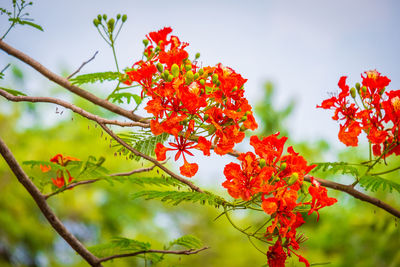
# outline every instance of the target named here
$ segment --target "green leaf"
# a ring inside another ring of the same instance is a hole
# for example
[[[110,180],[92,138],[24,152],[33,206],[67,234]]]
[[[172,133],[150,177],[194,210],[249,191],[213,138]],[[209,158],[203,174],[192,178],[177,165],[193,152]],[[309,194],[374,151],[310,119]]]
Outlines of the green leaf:
[[[130,253],[149,250],[151,248],[151,244],[146,242],[141,242],[136,240],[125,238],[117,237],[119,238],[114,238],[111,242],[103,244],[93,246],[88,248],[95,256],[100,257],[105,257],[117,254]]]
[[[24,25],[28,25],[37,29],[41,31],[43,31],[43,28],[41,26],[30,21],[25,20],[21,20],[19,23],[19,24]]]
[[[0,89],[1,89],[15,96],[20,96],[18,95],[25,96],[27,95],[19,91],[15,90],[2,87],[0,87]]]
[[[195,249],[200,248],[202,247],[202,243],[201,240],[196,237],[192,235],[185,235],[175,240],[170,242],[170,247],[172,247],[174,245],[179,245],[189,249]]]
[[[400,184],[397,183],[393,181],[377,176],[366,175],[366,176],[361,177],[359,181],[360,185],[367,190],[374,192],[380,190],[380,188],[384,191],[389,190],[391,193],[393,189],[400,193]]]
[[[127,143],[135,149],[147,155],[152,156],[156,155],[154,151],[157,143],[164,143],[168,139],[169,135],[166,133],[160,134],[162,135],[155,136],[148,132],[138,131],[140,132],[132,132],[120,134],[118,136]],[[112,146],[119,146],[118,152],[120,152],[132,159],[138,161],[142,158],[135,155],[126,149],[118,143],[116,143]]]
[[[139,96],[135,94],[124,92],[122,93],[115,93],[111,94],[108,98],[111,102],[115,103],[115,102],[120,104],[124,103],[124,100],[122,99],[126,99],[126,101],[129,105],[132,99],[133,99],[138,106],[142,101],[142,98]]]
[[[359,177],[359,172],[357,168],[348,164],[349,163],[343,162],[323,162],[321,163],[312,163],[318,165],[310,172],[314,173],[318,171],[328,172],[334,174],[340,173],[344,175],[345,174],[349,174],[355,177]]]
[[[105,81],[109,81],[118,80],[121,76],[122,75],[118,72],[112,72],[108,71],[110,72],[102,72],[87,74],[80,75],[70,79],[71,84],[79,85],[78,86],[83,84],[100,82],[101,83]]]
[[[106,178],[107,182],[109,180],[113,181],[124,182],[126,181],[143,187],[146,186],[161,186],[159,187],[171,186],[176,187],[187,186],[187,185],[171,177],[165,177],[167,178],[159,177],[142,177],[120,176],[113,176],[115,177]]]
[[[201,204],[207,204],[213,206],[225,205],[228,203],[224,199],[208,192],[202,193],[194,191],[194,192],[169,191],[161,191],[149,190],[147,191],[140,191],[132,195],[133,200],[134,199],[142,197],[147,200],[154,199],[159,199],[164,202],[169,203],[173,205],[177,205],[183,202],[188,202],[195,203],[197,202]]]

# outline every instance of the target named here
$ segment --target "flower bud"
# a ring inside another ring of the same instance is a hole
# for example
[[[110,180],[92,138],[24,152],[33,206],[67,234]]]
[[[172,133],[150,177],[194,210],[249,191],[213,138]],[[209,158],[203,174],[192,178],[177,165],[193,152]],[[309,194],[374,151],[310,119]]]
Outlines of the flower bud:
[[[93,21],[93,25],[94,23],[95,27],[99,27],[97,26],[101,23],[100,22],[96,17]]]
[[[306,184],[304,182],[301,187],[301,190],[303,194],[308,194],[308,188]]]
[[[296,173],[293,173],[289,179],[288,178],[287,184],[290,186],[294,184],[294,183],[298,181],[299,177],[298,173],[294,172]]]
[[[201,67],[201,69],[199,69],[198,73],[200,73],[198,74],[202,76],[204,73],[204,71]]]
[[[203,118],[204,118],[204,121],[206,121],[209,117],[208,113],[207,115],[206,113]]]
[[[213,74],[212,77],[212,82],[215,84],[218,80],[218,74]]]
[[[242,125],[239,130],[242,132],[246,131],[247,129],[248,128],[244,125]]]
[[[246,115],[242,117],[239,122],[243,122],[247,120],[247,116]]]
[[[196,53],[195,55],[195,59],[198,59],[200,57],[200,53]]]
[[[263,158],[261,158],[259,162],[260,169],[261,168],[262,168],[266,166],[266,160]]]
[[[192,66],[189,64],[188,64],[184,66],[185,70],[188,71],[192,69]]]
[[[99,14],[97,17],[97,18],[99,21],[100,23],[102,19],[102,16]]]
[[[107,23],[109,31],[111,32],[115,29],[114,28],[115,21],[112,17]]]
[[[282,171],[286,169],[287,165],[285,162],[281,164],[280,169]]]
[[[185,76],[185,80],[187,84],[191,83],[193,81],[194,75],[192,71],[190,70],[191,71],[187,71]]]
[[[205,82],[204,78],[203,80],[202,78],[200,81],[200,84],[204,86]]]
[[[173,64],[171,68],[171,73],[174,77],[178,77],[179,75],[179,66],[177,64]]]
[[[216,127],[215,126],[211,124],[211,125],[208,126],[208,134],[211,135],[215,133],[216,131]]]
[[[125,13],[122,17],[122,21],[123,23],[127,20],[127,16]]]
[[[106,22],[107,18],[107,15],[105,14],[103,14],[103,18]]]
[[[147,47],[148,43],[149,45],[149,40],[147,39],[145,39],[142,41],[145,47]]]
[[[362,87],[362,92],[365,93],[366,93],[367,89],[367,87],[365,86]]]
[[[118,21],[121,17],[121,14],[117,14],[116,18],[117,18]]]
[[[355,85],[356,88],[359,92],[360,88],[360,83],[357,82]]]
[[[379,92],[380,96],[381,95],[385,92],[386,88],[382,88]]]
[[[160,73],[163,73],[163,66],[159,61],[159,64],[158,62],[156,66],[158,70]]]
[[[221,85],[221,82],[218,80],[217,79],[216,85],[219,86]]]
[[[168,81],[171,82],[173,80],[174,76],[170,74],[168,76]]]
[[[194,76],[194,80],[197,80],[198,79],[200,75],[197,73],[195,73]]]
[[[350,95],[351,93],[352,98],[356,98],[356,90],[353,86],[350,90]]]

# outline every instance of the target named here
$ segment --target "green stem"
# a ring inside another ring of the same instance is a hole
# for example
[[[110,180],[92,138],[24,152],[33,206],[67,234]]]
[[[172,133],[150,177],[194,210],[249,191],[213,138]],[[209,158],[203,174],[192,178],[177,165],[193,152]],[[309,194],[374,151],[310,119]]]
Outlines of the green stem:
[[[370,175],[374,176],[379,175],[386,174],[400,169],[400,165],[399,167],[397,167],[393,169],[390,170],[377,173],[371,173]]]

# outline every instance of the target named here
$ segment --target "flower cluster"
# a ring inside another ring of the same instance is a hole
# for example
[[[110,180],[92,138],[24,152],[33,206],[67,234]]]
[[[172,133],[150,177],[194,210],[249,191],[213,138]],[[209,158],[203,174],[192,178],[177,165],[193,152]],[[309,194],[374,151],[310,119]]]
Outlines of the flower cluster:
[[[52,182],[56,187],[60,188],[72,182],[73,178],[68,170],[65,170],[66,173],[68,177],[68,181],[64,176],[64,171],[60,169],[59,168],[56,172],[56,178],[51,178]],[[78,159],[73,157],[67,156],[63,156],[62,154],[58,154],[49,160],[52,162],[64,167],[67,166],[68,163],[72,161],[81,161]],[[47,165],[40,165],[41,171],[44,172],[48,172],[51,170],[51,166]]]
[[[215,153],[222,155],[231,152],[235,144],[241,142],[245,136],[244,131],[248,129],[254,130],[258,127],[253,116],[252,109],[244,95],[243,86],[247,80],[230,68],[219,64],[215,66],[200,67],[198,61],[199,53],[192,62],[186,49],[188,43],[181,42],[177,36],[170,36],[172,29],[167,27],[155,32],[149,33],[144,41],[145,46],[144,55],[145,60],[141,60],[135,63],[131,69],[127,69],[123,83],[130,85],[134,82],[142,87],[141,97],[149,97],[145,110],[154,116],[150,123],[152,133],[156,135],[167,133],[175,136],[175,142],[169,143],[170,149],[159,143],[155,152],[159,161],[165,159],[167,151],[177,150],[175,161],[182,155],[185,164],[180,168],[182,174],[191,178],[197,171],[198,165],[187,161],[185,155],[193,155],[188,149],[197,149],[202,151],[205,155],[209,155],[213,143]]]
[[[399,139],[400,119],[400,90],[396,90],[385,92],[386,88],[389,84],[390,80],[375,70],[365,71],[365,75],[361,75],[362,81],[361,86],[358,82],[351,90],[346,83],[346,76],[340,78],[338,85],[341,91],[338,96],[334,96],[323,101],[319,108],[336,110],[332,119],[339,121],[343,121],[340,125],[339,135],[338,133],[339,140],[347,146],[357,146],[359,136],[363,130],[372,146],[373,155],[378,156],[388,156],[392,154],[400,155],[400,143]],[[356,100],[358,95],[359,101]]]
[[[240,198],[246,201],[258,201],[262,209],[272,218],[272,222],[267,228],[265,235],[266,239],[271,240],[277,236],[275,245],[271,246],[267,254],[269,266],[284,266],[287,256],[292,253],[298,256],[300,261],[304,262],[308,267],[308,262],[293,251],[299,249],[300,238],[295,230],[305,222],[300,211],[308,210],[309,215],[315,211],[318,215],[318,210],[324,207],[332,205],[338,200],[328,197],[326,188],[322,187],[314,178],[308,189],[311,199],[307,202],[298,201],[301,192],[307,193],[307,187],[303,182],[305,177],[316,165],[309,166],[304,158],[294,151],[292,147],[287,147],[287,155],[282,155],[287,137],[278,137],[279,133],[261,139],[256,136],[250,137],[250,144],[254,147],[255,153],[251,152],[242,153],[238,158],[242,164],[230,163],[225,166],[224,173],[226,180],[222,185],[227,189],[229,194],[235,198]]]

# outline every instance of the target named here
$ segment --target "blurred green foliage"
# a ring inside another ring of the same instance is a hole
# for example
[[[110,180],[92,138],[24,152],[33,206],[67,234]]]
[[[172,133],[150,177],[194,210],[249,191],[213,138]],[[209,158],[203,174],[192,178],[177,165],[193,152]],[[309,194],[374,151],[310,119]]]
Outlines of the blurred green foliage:
[[[114,237],[125,237],[151,243],[153,248],[160,249],[171,240],[186,234],[197,236],[205,245],[211,248],[196,255],[186,256],[168,256],[161,266],[263,266],[266,262],[266,257],[252,247],[245,236],[238,232],[223,218],[215,219],[221,211],[208,206],[184,204],[175,207],[155,200],[132,199],[132,194],[140,190],[140,186],[124,181],[111,184],[103,181],[92,184],[81,186],[53,197],[48,202],[70,230],[88,246],[108,242]],[[320,219],[317,223],[315,214],[306,218],[307,223],[300,229],[310,238],[303,245],[301,253],[313,264],[328,264],[325,266],[400,266],[400,233],[397,220],[387,213],[342,193],[329,190],[330,195],[338,198],[339,202],[333,206],[322,210]],[[62,113],[50,104],[9,103],[0,98],[0,137],[7,143],[19,162],[33,159],[46,160],[58,153],[84,159],[90,155],[107,158],[104,166],[113,172],[129,171],[147,164],[143,162],[137,162],[115,153],[117,148],[111,147],[110,140],[92,123],[66,110]],[[73,252],[48,224],[31,198],[10,171],[2,157],[0,163],[0,266],[86,266],[85,262]],[[256,106],[262,136],[278,131],[286,133],[285,122],[294,108],[294,101],[282,108],[274,107],[274,88],[270,82],[265,87],[264,99]],[[291,145],[310,162],[322,162],[330,150],[326,141],[314,140]],[[261,222],[266,216],[243,211],[232,217],[242,227]],[[356,162],[364,158],[365,151],[352,149],[338,155],[337,160]],[[103,264],[107,266],[145,266],[142,258],[125,258]],[[398,193],[377,192],[373,194],[399,208],[400,204]],[[13,71],[16,82],[8,84],[12,89],[21,90],[26,83],[22,72]],[[80,99],[72,98],[77,105],[104,116],[110,115]],[[32,178],[44,175],[37,169],[23,166]],[[344,175],[331,175],[322,178],[345,182],[350,180]],[[54,117],[57,123],[43,128],[43,119]],[[224,192],[219,184],[211,184],[206,190]],[[289,261],[288,266],[302,266],[295,257]],[[394,166],[400,165],[400,161],[394,159],[388,163]],[[389,178],[398,180],[399,172],[394,172]],[[60,93],[59,89],[47,88],[51,92]]]

